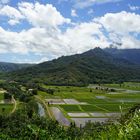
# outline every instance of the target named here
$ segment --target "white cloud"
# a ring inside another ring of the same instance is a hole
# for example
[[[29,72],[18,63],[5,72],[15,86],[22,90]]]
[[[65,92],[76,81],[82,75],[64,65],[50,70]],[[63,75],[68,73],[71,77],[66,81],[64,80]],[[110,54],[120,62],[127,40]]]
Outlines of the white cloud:
[[[0,0],[0,8],[9,3],[11,1],[9,0]]]
[[[61,25],[65,23],[69,24],[70,22],[71,24],[71,20],[67,18],[64,18],[57,9],[50,4],[42,5],[44,4],[34,3],[36,4],[25,2],[23,2],[18,4],[18,8],[17,9],[9,6],[7,5],[0,8],[0,15],[6,16],[9,17],[9,21],[7,22],[11,25],[14,25],[20,22],[21,19],[24,19],[28,21],[32,26],[39,27],[45,27],[49,28],[51,27],[55,28],[59,25]]]
[[[68,29],[65,34],[64,37],[67,40],[64,42],[67,42],[67,46],[69,46],[71,54],[72,53],[81,53],[92,48],[98,47],[99,46],[103,48],[108,46],[109,44],[106,37],[104,35],[101,31],[102,26],[99,24],[92,22],[88,22],[90,23],[82,23],[71,29]]]
[[[77,13],[75,9],[72,9],[71,12],[71,16],[74,17],[78,17]]]
[[[35,4],[24,2],[23,2],[19,4],[19,7],[18,7],[20,11],[24,16],[33,26],[38,27],[51,27],[49,26],[58,27],[56,26],[61,25],[65,23],[69,23],[71,22],[70,19],[66,18],[63,17],[57,9],[50,4],[42,5],[44,4],[35,3]]]
[[[133,13],[129,13],[125,11],[123,11],[119,13],[108,13],[106,14],[102,17],[96,19],[94,20],[100,23],[110,32],[114,32],[122,35],[134,32],[139,33],[140,33],[140,15]]]
[[[76,23],[72,26],[62,26],[67,28],[63,32],[59,25],[63,25],[65,23],[71,23],[70,19],[65,18],[61,14],[56,8],[49,4],[45,5],[37,3],[33,4],[25,2],[27,3],[20,3],[17,8],[11,9],[14,7],[8,7],[7,10],[3,10],[6,6],[2,8],[3,14],[9,17],[9,21],[8,21],[11,25],[17,24],[21,19],[25,20],[33,26],[30,29],[17,32],[10,31],[0,27],[0,53],[7,53],[20,54],[25,55],[31,53],[42,56],[39,62],[41,62],[45,60],[49,60],[53,58],[56,58],[63,55],[68,55],[77,53],[81,53],[90,49],[97,47],[103,48],[108,47],[111,42],[117,42],[122,43],[121,48],[140,48],[140,42],[137,38],[137,34],[140,34],[140,15],[133,13],[129,13],[124,11],[119,13],[108,13],[101,17],[94,19],[90,22]],[[136,36],[133,35],[136,34]]]
[[[140,7],[138,6],[133,6],[129,4],[128,6],[130,10],[135,11],[140,9]]]
[[[24,18],[22,14],[16,9],[7,5],[5,6],[3,6],[0,10],[0,15],[6,16],[9,17],[9,21],[7,22],[11,25],[14,25],[18,23],[19,23],[20,20]]]
[[[140,33],[140,15],[133,13],[131,13],[123,11],[119,13],[108,13],[101,17],[93,20],[98,23],[99,23],[103,24],[102,25],[109,34],[109,39],[113,42],[117,42],[122,44],[122,45],[118,47],[125,48],[140,48],[140,41],[137,39],[136,38]]]
[[[89,7],[93,5],[100,4],[109,3],[113,3],[118,2],[123,0],[58,0],[60,1],[58,2],[67,2],[65,1],[69,2],[70,1],[72,4],[73,2],[74,7],[76,8],[80,8],[81,9]]]
[[[127,48],[140,48],[140,41],[131,36],[123,36],[121,39],[122,46],[121,47],[122,49]]]

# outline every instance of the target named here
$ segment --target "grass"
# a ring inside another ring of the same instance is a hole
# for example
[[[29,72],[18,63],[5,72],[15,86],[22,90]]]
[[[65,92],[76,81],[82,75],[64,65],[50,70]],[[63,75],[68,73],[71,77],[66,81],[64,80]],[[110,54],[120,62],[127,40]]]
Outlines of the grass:
[[[43,98],[42,99],[50,98],[55,99],[55,98],[62,99],[70,99],[72,98],[77,100],[80,102],[85,102],[88,104],[86,105],[55,105],[57,106],[63,110],[63,113],[74,112],[115,112],[125,112],[132,106],[139,102],[134,102],[139,99],[140,99],[140,94],[138,93],[131,93],[133,94],[128,93],[124,93],[121,91],[116,91],[116,93],[114,94],[107,94],[107,91],[103,90],[94,89],[85,87],[81,87],[65,86],[47,86],[42,84],[41,86],[44,88],[48,88],[55,89],[55,91],[54,95],[51,95],[47,93],[39,91],[38,94],[39,95]],[[135,89],[132,83],[126,83],[124,83],[128,85],[129,84],[129,86],[128,88],[125,86],[126,89]],[[119,84],[108,84],[109,87],[121,88],[119,86]],[[105,99],[99,99],[95,97],[98,96],[105,96]],[[125,100],[126,102],[122,104],[120,101],[121,100]],[[140,83],[134,83],[135,87],[137,85],[138,87]],[[133,102],[129,102],[130,100],[135,101]],[[139,90],[139,89],[137,86],[137,90]],[[121,109],[120,111],[120,107],[121,105]],[[127,101],[128,99],[128,103]],[[132,84],[132,87],[131,85]]]
[[[56,96],[63,99],[66,98],[71,98],[78,99],[80,96],[80,99],[87,99],[95,97],[96,93],[97,95],[100,94],[104,94],[104,91],[96,90],[92,90],[92,92],[90,92],[90,89],[85,87],[76,87],[70,86],[72,87],[68,86],[50,86],[42,85],[43,88],[50,88],[55,90],[55,91],[54,95],[51,95],[44,92],[38,91],[38,94],[44,97],[45,98],[54,98]]]
[[[104,86],[115,88],[119,88],[133,90],[140,90],[140,83],[132,82],[124,82],[124,83],[120,85],[121,84],[104,84]]]
[[[13,104],[0,104],[0,115],[7,115],[11,112],[13,108]],[[6,110],[2,111],[3,107],[5,109]]]
[[[79,105],[58,105],[65,110],[67,112],[83,112],[80,107]]]
[[[133,106],[130,104],[108,104],[102,105],[104,104],[98,104],[97,107],[99,107],[109,111],[110,112],[121,112],[121,110],[122,108],[122,111],[126,111],[131,107]]]
[[[0,101],[4,99],[4,94],[2,93],[0,93]]]
[[[81,105],[81,108],[86,112],[104,112],[106,111],[94,105]]]

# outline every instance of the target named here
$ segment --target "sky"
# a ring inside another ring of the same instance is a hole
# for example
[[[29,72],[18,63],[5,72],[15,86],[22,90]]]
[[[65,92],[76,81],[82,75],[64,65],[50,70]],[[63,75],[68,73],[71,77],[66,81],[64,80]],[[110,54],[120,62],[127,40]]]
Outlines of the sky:
[[[129,48],[140,48],[140,4],[139,0],[0,0],[0,62],[28,63],[39,63],[57,58],[61,56],[72,55],[72,54],[81,53],[96,47],[104,48],[108,47],[112,44],[120,49]]]

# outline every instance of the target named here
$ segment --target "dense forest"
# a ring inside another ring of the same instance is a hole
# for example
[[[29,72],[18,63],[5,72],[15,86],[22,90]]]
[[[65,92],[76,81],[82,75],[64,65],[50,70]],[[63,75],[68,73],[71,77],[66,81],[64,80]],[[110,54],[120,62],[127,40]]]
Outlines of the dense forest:
[[[87,85],[90,83],[108,83],[128,81],[140,81],[140,65],[131,62],[125,59],[120,58],[112,55],[99,48],[94,48],[96,49],[90,50],[82,54],[78,54],[70,56],[63,56],[57,59],[39,64],[31,67],[26,68],[3,75],[4,78],[8,80],[13,80],[24,83],[29,82],[34,82],[38,83],[42,82],[48,84],[48,85],[52,84],[57,85],[73,85],[80,86]]]

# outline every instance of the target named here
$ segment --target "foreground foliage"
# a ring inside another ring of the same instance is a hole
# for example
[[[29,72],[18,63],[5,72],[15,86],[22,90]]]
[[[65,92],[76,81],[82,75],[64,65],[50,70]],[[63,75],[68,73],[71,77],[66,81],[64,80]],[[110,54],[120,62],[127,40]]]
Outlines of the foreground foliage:
[[[131,109],[127,115],[122,117],[122,119],[116,124],[111,124],[89,123],[83,128],[77,128],[74,123],[73,125],[72,123],[70,127],[66,128],[60,125],[57,121],[39,117],[35,111],[34,110],[34,104],[30,102],[25,104],[24,105],[24,106],[11,115],[6,117],[0,116],[0,139],[5,140],[23,140],[21,139],[28,140],[65,140],[63,139],[70,140],[75,140],[73,139],[80,140],[92,140],[98,139],[105,140],[107,139],[112,140],[138,140],[140,135],[140,105],[136,106],[135,108]]]

